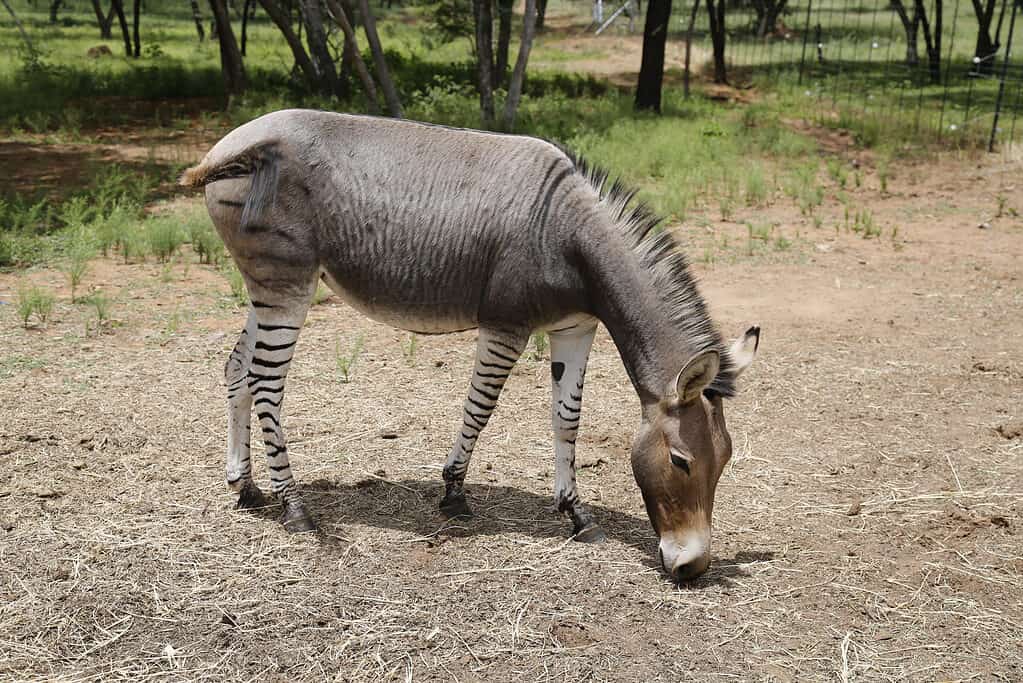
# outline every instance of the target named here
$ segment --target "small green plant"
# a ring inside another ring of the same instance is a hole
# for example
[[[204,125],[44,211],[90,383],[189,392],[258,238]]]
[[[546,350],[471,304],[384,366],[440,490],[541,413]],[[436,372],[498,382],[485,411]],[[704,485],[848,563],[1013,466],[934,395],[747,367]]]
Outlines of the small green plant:
[[[244,279],[242,275],[233,262],[230,262],[225,269],[225,276],[230,286],[233,299],[234,299],[238,306],[247,306],[249,301]]]
[[[64,265],[63,269],[68,278],[71,292],[71,303],[77,302],[77,289],[88,272],[90,259],[93,255],[91,245],[83,239],[76,237],[68,250],[67,260]]]
[[[18,291],[17,307],[18,315],[22,322],[23,327],[27,327],[32,314],[35,309],[35,298],[38,292],[38,288],[20,287]]]
[[[774,241],[774,245],[777,250],[781,251],[788,250],[792,246],[793,242],[783,236],[784,235],[779,234]]]
[[[118,241],[118,245],[121,250],[124,263],[127,264],[133,261],[141,262],[145,261],[148,251],[148,242],[141,234],[135,233],[129,233],[121,236]]]
[[[33,285],[19,288],[18,293],[17,311],[24,327],[28,327],[29,320],[34,312],[40,322],[45,324],[49,318],[53,309],[55,298],[52,293]]]
[[[838,184],[840,188],[845,189],[848,181],[848,172],[845,165],[841,159],[829,159],[827,163],[828,172],[831,178]]]
[[[341,340],[338,340],[335,347],[335,362],[342,383],[349,383],[357,360],[362,352],[364,339],[360,334],[355,341],[351,349],[347,354],[343,353]]]
[[[98,326],[101,328],[106,324],[109,319],[110,299],[101,290],[96,290],[85,300],[92,305],[97,315]]]
[[[317,283],[317,287],[313,297],[313,305],[320,305],[330,297],[332,293],[331,290],[326,287],[321,283]]]
[[[146,231],[146,237],[150,251],[162,262],[167,263],[176,252],[184,241],[180,228],[175,220],[170,218],[158,218],[149,220]]]
[[[199,257],[200,262],[212,265],[217,265],[223,260],[225,252],[224,244],[216,233],[211,227],[208,221],[193,221],[189,227],[189,240],[193,249]]]
[[[414,365],[418,344],[418,336],[414,333],[410,333],[405,341],[402,345],[402,352],[406,362],[410,366]]]
[[[888,191],[888,182],[890,175],[890,162],[888,158],[882,156],[877,163],[877,170],[881,193],[886,195]]]
[[[533,350],[531,354],[533,360],[538,361],[544,360],[547,351],[549,347],[549,340],[547,334],[544,332],[537,332],[532,336]]]
[[[746,188],[745,192],[746,204],[749,206],[761,206],[766,203],[768,192],[767,186],[762,169],[758,166],[753,166],[749,171],[746,177]]]
[[[861,188],[863,180],[862,172],[857,168],[854,174],[854,184],[856,188]]]
[[[1008,199],[1005,195],[999,194],[996,197],[997,206],[997,210],[995,218],[1001,218],[1005,214],[1008,201]]]
[[[852,231],[860,234],[864,239],[868,239],[881,236],[881,228],[875,221],[873,215],[867,208],[856,212],[853,218]]]

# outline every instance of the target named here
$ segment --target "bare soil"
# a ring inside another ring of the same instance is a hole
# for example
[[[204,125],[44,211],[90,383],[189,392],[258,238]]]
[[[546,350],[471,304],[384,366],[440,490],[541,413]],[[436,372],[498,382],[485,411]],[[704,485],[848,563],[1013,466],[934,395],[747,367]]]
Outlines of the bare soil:
[[[590,367],[579,447],[580,489],[611,538],[599,547],[566,541],[571,526],[553,511],[547,365],[530,357],[521,360],[477,449],[467,483],[476,518],[452,524],[437,516],[441,466],[455,432],[472,364],[474,334],[421,338],[411,353],[407,334],[370,322],[333,298],[313,308],[291,372],[285,422],[294,466],[320,528],[316,534],[287,535],[274,515],[238,512],[222,481],[226,418],[220,370],[244,318],[222,276],[186,252],[171,266],[96,261],[85,285],[113,296],[112,322],[97,333],[93,310],[68,301],[64,275],[53,268],[0,276],[0,477],[0,678],[26,680],[415,680],[420,681],[1023,680],[1023,358],[1023,223],[1019,160],[987,157],[900,165],[885,194],[865,157],[863,187],[846,189],[855,209],[869,208],[883,236],[867,240],[843,227],[844,209],[829,189],[819,229],[778,193],[769,207],[744,208],[733,221],[682,227],[713,312],[729,335],[757,322],[764,329],[759,357],[726,410],[736,451],[717,488],[712,569],[693,584],[675,586],[656,567],[655,540],[630,471],[628,451],[639,405],[607,334],[599,335]],[[60,298],[52,321],[24,329],[12,303],[22,278],[56,289]],[[350,383],[341,383],[334,358],[363,342]],[[779,224],[769,240],[749,237],[746,220]],[[1009,199],[998,217],[998,195]]]

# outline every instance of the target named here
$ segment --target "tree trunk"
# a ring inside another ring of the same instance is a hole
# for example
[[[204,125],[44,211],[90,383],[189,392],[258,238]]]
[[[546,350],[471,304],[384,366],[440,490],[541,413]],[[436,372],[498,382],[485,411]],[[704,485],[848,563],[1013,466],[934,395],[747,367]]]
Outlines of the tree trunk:
[[[251,0],[245,0],[243,8],[241,38],[241,53],[243,57],[246,56],[247,38],[247,29],[251,8]]]
[[[764,38],[773,33],[777,30],[777,22],[784,10],[788,0],[764,0],[754,6],[758,8],[757,31],[757,37]]]
[[[124,12],[122,0],[111,0],[121,29],[123,41],[125,46],[126,56],[132,57],[132,45],[131,38]]]
[[[345,54],[350,59],[366,93],[371,114],[379,114],[377,89],[370,73],[360,54],[355,31],[348,18],[347,14],[337,0],[326,0],[328,10],[334,20],[341,28],[345,36]]]
[[[390,74],[376,28],[374,16],[367,0],[360,0],[360,9],[362,14],[363,26],[372,54],[378,79],[380,83],[389,112],[392,117],[399,118],[403,116],[401,104],[393,81]]]
[[[100,39],[112,39],[112,21],[113,17],[112,12],[105,16],[99,1],[100,0],[92,0],[92,6],[97,19],[97,23],[100,28]]]
[[[635,99],[635,108],[650,110],[660,113],[666,38],[671,11],[671,0],[651,0],[648,5],[644,31],[641,62]]]
[[[344,97],[333,60],[329,50],[319,0],[300,0],[303,19],[306,29],[306,41],[311,59],[316,75],[317,91],[327,96]]]
[[[699,8],[700,0],[694,0],[687,28],[685,42],[684,75],[684,96],[688,99],[690,95],[690,65],[692,36]]]
[[[537,15],[536,30],[541,33],[545,27],[545,18],[548,0],[537,0]]]
[[[58,11],[62,3],[62,0],[52,0],[49,7],[49,22],[53,24],[57,23],[58,19]]]
[[[497,0],[498,14],[498,33],[497,50],[494,83],[496,87],[504,84],[507,73],[512,25],[512,20],[514,0]]]
[[[493,94],[492,20],[490,0],[473,0],[473,7],[475,27],[475,40],[478,82],[478,90],[480,97],[481,116],[484,127],[492,127],[495,117]]]
[[[891,0],[891,5],[902,23],[906,36],[906,61],[907,65],[913,67],[917,66],[919,62],[918,43],[918,31],[920,20],[919,14],[914,8],[914,16],[910,18],[904,5],[901,0]]]
[[[189,0],[191,8],[193,20],[195,24],[200,44],[205,40],[205,31],[203,25],[203,21],[200,10],[198,0]]]
[[[536,0],[526,0],[522,34],[517,61],[510,80],[504,113],[504,128],[508,131],[513,131],[524,82],[528,59],[536,29]]]
[[[982,4],[980,0],[971,0],[978,23],[978,32],[974,56],[979,61],[975,61],[975,68],[978,73],[989,75],[994,73],[995,57],[999,48],[999,35],[992,41],[990,28],[993,19],[996,0],[987,0],[986,5]],[[1001,25],[1001,16],[999,22]]]
[[[929,73],[932,84],[941,84],[941,44],[943,11],[942,0],[935,0],[935,7],[933,33],[926,14],[926,10],[923,4],[923,0],[915,0],[916,15],[920,20],[923,31],[928,60]]]
[[[232,96],[242,94],[246,87],[246,78],[244,66],[236,39],[231,26],[229,13],[224,0],[209,0],[214,19],[220,50],[222,71],[227,97],[229,103]]]
[[[20,20],[7,0],[0,0],[12,18],[21,35],[27,50],[30,55],[34,55],[35,51],[34,47]]]
[[[291,14],[290,10],[278,5],[275,0],[259,0],[260,4],[271,20],[280,30],[291,50],[296,64],[310,87],[315,87],[318,81],[316,70],[300,39],[292,29]]]
[[[707,5],[710,23],[710,30],[713,48],[714,82],[720,84],[727,84],[727,76],[725,59],[726,37],[725,14],[725,0],[707,0]]]
[[[139,27],[140,29],[141,0],[133,0],[133,29],[132,33],[133,43],[133,57],[137,58],[140,57],[140,42]]]

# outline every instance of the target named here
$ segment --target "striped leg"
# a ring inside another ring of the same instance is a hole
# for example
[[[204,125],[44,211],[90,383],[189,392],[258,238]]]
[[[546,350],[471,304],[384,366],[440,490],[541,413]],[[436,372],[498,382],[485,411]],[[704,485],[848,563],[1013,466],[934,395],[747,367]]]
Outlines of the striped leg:
[[[607,538],[578,498],[576,480],[575,457],[576,440],[581,414],[582,396],[586,367],[596,328],[550,335],[552,386],[552,421],[555,440],[555,501],[559,511],[568,514],[573,523],[576,541],[599,542]]]
[[[307,531],[315,528],[298,492],[290,467],[285,436],[282,428],[281,411],[287,374],[297,340],[308,309],[308,300],[300,303],[293,300],[286,304],[269,304],[253,298],[253,311],[256,317],[255,336],[252,357],[248,372],[248,386],[263,435],[273,494],[282,502],[283,511],[282,522],[287,530],[292,532]]]
[[[248,384],[248,376],[256,334],[257,319],[254,310],[250,310],[247,323],[225,365],[224,373],[227,386],[228,410],[228,433],[226,467],[226,480],[229,487],[240,494],[237,505],[238,509],[262,507],[268,503],[252,479],[250,443],[250,421],[252,397]]]
[[[440,504],[441,510],[450,517],[471,515],[466,501],[463,484],[478,436],[489,420],[507,378],[528,342],[528,333],[503,331],[481,328],[478,337],[474,371],[469,390],[463,409],[463,423],[444,467],[445,494]]]

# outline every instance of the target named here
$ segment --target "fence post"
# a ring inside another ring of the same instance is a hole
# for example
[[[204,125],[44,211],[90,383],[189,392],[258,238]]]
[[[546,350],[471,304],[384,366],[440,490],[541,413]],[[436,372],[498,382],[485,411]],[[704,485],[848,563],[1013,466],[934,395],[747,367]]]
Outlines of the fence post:
[[[812,0],[808,0],[806,15],[806,18],[799,71],[798,84],[802,86],[806,52],[809,34],[811,16]]]
[[[988,149],[989,153],[994,151],[994,147],[999,119],[1001,106],[1004,94],[1009,62],[1014,34],[1014,29],[1017,12],[1020,4],[1020,0],[1013,1],[1013,3],[1005,54],[1000,78],[998,94],[996,100],[994,117],[989,142]]]

